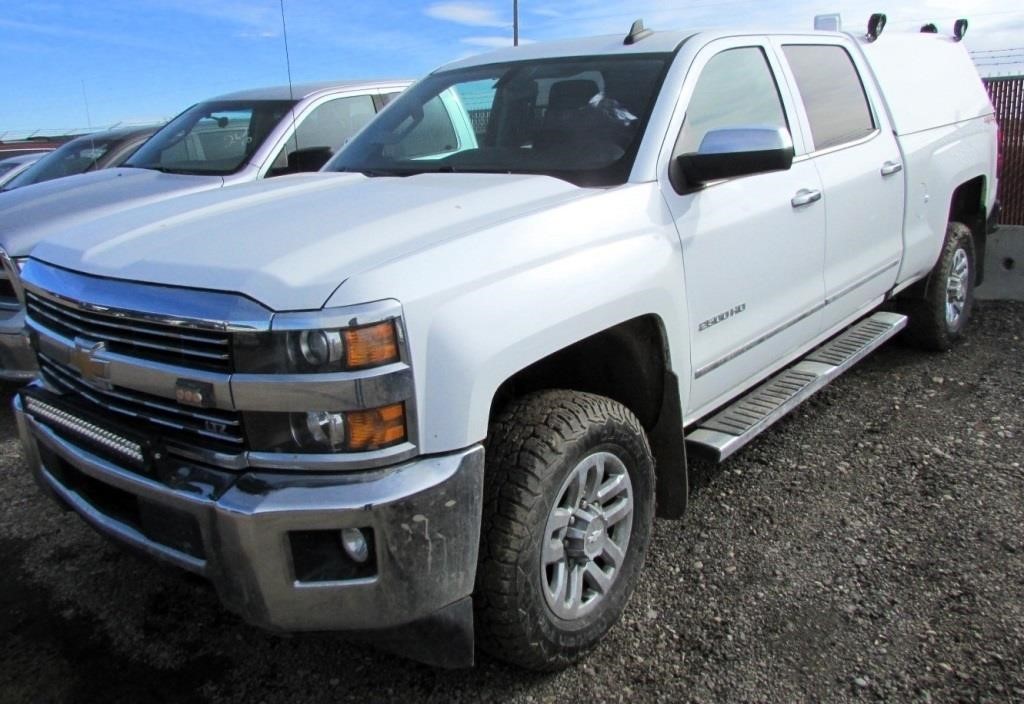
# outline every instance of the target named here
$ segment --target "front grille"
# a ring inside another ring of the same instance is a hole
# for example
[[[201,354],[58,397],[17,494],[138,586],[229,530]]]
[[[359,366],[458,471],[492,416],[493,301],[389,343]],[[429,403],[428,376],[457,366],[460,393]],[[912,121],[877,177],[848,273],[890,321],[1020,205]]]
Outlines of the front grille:
[[[226,451],[238,451],[245,445],[240,413],[231,411],[191,408],[161,397],[121,387],[99,388],[87,382],[75,371],[42,354],[39,354],[40,375],[53,389],[74,395],[96,405],[100,412],[110,411],[124,417],[141,430],[175,438],[189,444],[196,444]]]
[[[144,320],[121,314],[98,312],[75,307],[28,292],[26,296],[29,318],[43,326],[68,338],[84,337],[93,342],[105,342],[107,350],[137,358],[192,368],[228,373],[232,370],[230,333],[179,327],[169,323]]]

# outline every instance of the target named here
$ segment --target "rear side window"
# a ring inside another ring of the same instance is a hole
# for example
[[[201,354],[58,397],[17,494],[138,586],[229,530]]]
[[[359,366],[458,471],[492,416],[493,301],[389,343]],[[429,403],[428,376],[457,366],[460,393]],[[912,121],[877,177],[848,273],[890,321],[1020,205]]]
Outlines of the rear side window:
[[[782,48],[794,75],[809,120],[815,149],[821,150],[855,140],[873,132],[876,126],[859,76],[850,56],[843,47],[829,45],[787,45]]]
[[[684,123],[674,151],[675,155],[699,152],[705,136],[711,130],[731,128],[756,127],[787,128],[787,123],[776,84],[763,50],[757,47],[742,47],[723,51],[712,58],[703,69],[687,107]]]

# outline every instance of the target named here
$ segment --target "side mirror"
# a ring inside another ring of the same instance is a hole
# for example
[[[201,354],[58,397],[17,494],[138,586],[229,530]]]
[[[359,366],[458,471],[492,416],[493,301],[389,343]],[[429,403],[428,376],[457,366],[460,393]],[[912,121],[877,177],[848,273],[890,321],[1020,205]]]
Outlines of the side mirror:
[[[320,170],[327,162],[331,157],[333,152],[330,147],[311,147],[297,150],[288,155],[288,172],[295,173],[311,172]]]
[[[773,171],[787,170],[791,167],[794,156],[794,150],[789,132],[785,128],[741,127],[712,130],[706,133],[697,152],[677,156],[673,161],[670,176],[674,187],[680,193],[697,188],[710,181]]]

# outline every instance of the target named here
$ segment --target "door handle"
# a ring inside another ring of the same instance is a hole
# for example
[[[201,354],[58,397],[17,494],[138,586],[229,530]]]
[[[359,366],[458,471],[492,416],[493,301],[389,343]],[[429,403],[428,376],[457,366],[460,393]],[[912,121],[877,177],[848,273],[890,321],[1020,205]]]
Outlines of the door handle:
[[[902,171],[903,165],[897,161],[886,161],[881,168],[881,176],[888,176]]]
[[[800,189],[792,199],[791,203],[794,208],[802,207],[815,202],[821,199],[822,195],[821,191],[816,189]]]

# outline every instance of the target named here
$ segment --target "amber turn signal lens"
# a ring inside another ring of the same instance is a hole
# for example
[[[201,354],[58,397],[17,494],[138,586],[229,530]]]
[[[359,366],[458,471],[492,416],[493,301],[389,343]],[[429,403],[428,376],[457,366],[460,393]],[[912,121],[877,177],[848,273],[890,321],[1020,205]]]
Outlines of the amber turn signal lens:
[[[374,409],[345,413],[349,434],[348,450],[356,451],[374,450],[396,444],[406,439],[406,428],[404,404],[400,403]]]
[[[398,361],[399,355],[395,325],[392,320],[368,326],[348,329],[344,331],[345,343],[346,365],[349,369],[354,369],[381,365]]]

